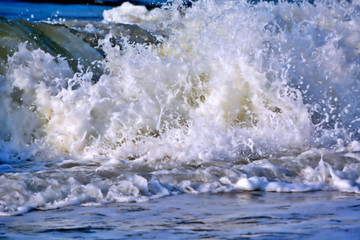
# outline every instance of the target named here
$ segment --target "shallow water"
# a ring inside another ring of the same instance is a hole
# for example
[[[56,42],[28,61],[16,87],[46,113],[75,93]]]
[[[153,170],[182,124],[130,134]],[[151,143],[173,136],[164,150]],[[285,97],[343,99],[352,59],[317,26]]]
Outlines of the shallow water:
[[[0,236],[4,239],[43,239],[47,238],[56,239],[72,238],[103,239],[202,239],[208,238],[213,239],[359,239],[360,234],[359,203],[360,197],[352,194],[333,192],[296,193],[290,194],[283,193],[245,192],[243,193],[183,195],[164,198],[141,203],[108,204],[96,206],[83,206],[69,207],[48,211],[35,211],[22,216],[0,218]]]
[[[177,3],[152,10],[126,3],[119,7],[106,9],[100,6],[86,6],[83,17],[69,10],[70,5],[54,5],[61,16],[45,10],[53,4],[32,5],[34,18],[19,13],[0,18],[0,210],[4,236],[22,238],[28,233],[28,237],[67,235],[71,237],[100,237],[141,233],[145,236],[200,237],[230,238],[236,236],[261,238],[296,237],[355,236],[358,232],[357,214],[360,186],[360,53],[360,5],[347,1],[283,2],[276,4],[268,2],[201,0],[189,7]],[[6,10],[10,5],[0,5],[0,12],[14,12]],[[32,217],[40,219],[32,227]],[[112,225],[111,219],[125,223]]]

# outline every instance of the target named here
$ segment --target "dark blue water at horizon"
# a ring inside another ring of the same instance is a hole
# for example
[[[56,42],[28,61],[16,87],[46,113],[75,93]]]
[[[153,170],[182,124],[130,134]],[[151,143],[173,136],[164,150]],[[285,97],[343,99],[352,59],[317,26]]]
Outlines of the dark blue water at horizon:
[[[0,0],[0,16],[13,19],[24,19],[29,21],[50,20],[66,20],[70,19],[87,20],[93,20],[98,21],[102,20],[103,11],[120,5],[125,2],[129,2],[136,5],[142,5],[149,8],[160,7],[166,4],[172,4],[174,0],[100,0],[80,0],[72,1],[64,0],[66,1],[56,0],[47,1],[37,0]],[[246,0],[253,5],[262,1],[268,2],[272,2],[276,4],[280,1],[277,0]],[[288,2],[295,3],[300,3],[306,1],[314,4],[314,0],[287,0]],[[183,4],[186,6],[190,6],[198,0],[182,0]]]
[[[110,6],[95,5],[77,4],[70,4],[48,3],[42,3],[28,2],[18,1],[2,0],[0,3],[0,16],[3,17],[13,19],[23,19],[28,21],[53,20],[67,20],[71,19],[86,20],[91,20],[100,21],[103,19],[102,15],[104,10],[113,8]]]

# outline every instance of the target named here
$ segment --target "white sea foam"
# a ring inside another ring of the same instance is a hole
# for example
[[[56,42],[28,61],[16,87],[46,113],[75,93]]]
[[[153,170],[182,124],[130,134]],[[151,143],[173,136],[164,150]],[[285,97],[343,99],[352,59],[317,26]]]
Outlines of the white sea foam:
[[[0,199],[0,211],[21,214],[23,209],[49,209],[71,204],[114,201],[119,202],[142,201],[155,197],[184,193],[263,190],[261,191],[294,192],[324,190],[337,190],[359,193],[360,178],[359,145],[359,48],[358,44],[360,25],[357,5],[343,6],[334,2],[332,7],[320,2],[315,4],[263,3],[252,5],[245,2],[228,2],[200,1],[187,10],[171,7],[149,11],[144,8],[127,4],[104,13],[105,21],[136,24],[161,35],[162,43],[155,45],[129,44],[124,39],[122,48],[113,44],[109,35],[101,44],[106,57],[103,64],[104,73],[96,83],[92,82],[93,72],[74,73],[64,58],[52,56],[40,50],[28,50],[26,43],[20,45],[18,50],[8,61],[7,75],[1,78],[0,122],[3,127],[0,132],[2,152],[0,161],[7,163],[0,170],[9,172],[1,176]],[[10,166],[18,157],[40,162],[51,169],[33,172],[17,172]]]
[[[109,22],[113,22],[127,24],[135,24],[147,22],[157,22],[159,25],[164,18],[164,17],[168,15],[168,12],[165,12],[157,8],[149,11],[145,6],[141,6],[133,5],[129,2],[125,2],[120,6],[109,10],[105,10],[103,14],[104,20]]]

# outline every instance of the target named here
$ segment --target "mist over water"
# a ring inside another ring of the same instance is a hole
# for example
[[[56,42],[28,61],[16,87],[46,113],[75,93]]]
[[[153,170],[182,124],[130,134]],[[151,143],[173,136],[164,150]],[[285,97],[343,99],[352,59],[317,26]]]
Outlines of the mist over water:
[[[192,7],[182,7],[175,4],[151,10],[126,3],[119,7],[104,11],[102,22],[83,20],[33,22],[0,18],[0,95],[0,159],[1,165],[0,210],[3,215],[19,214],[34,209],[51,209],[69,205],[143,201],[164,196],[185,193],[243,191],[254,190],[284,192],[331,190],[360,193],[359,95],[360,67],[360,5],[346,1],[317,1],[311,3],[261,2],[254,4],[243,1],[220,1],[202,0],[194,3]]]

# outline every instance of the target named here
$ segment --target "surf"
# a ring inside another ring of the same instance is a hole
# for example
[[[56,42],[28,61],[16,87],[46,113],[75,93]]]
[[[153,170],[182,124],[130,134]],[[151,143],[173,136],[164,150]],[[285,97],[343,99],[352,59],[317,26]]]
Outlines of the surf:
[[[282,192],[333,190],[359,193],[359,185],[359,79],[358,12],[358,5],[349,2],[279,3],[260,2],[255,4],[244,1],[217,1],[203,0],[185,8],[175,4],[153,9],[127,3],[103,12],[104,21],[72,20],[61,22],[35,22],[0,18],[1,40],[4,46],[1,50],[1,83],[0,122],[3,127],[0,136],[3,187],[1,191],[4,197],[1,207],[3,214],[17,214],[25,207],[48,209],[74,204],[143,201],[159,197],[183,193],[250,191],[256,190]]]

